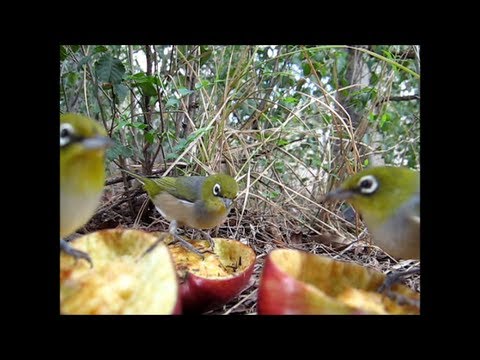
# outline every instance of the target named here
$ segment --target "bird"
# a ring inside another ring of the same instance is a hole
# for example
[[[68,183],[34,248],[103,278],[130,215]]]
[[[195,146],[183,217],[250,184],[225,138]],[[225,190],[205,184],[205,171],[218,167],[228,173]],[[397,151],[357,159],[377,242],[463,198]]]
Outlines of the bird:
[[[63,238],[73,233],[88,222],[93,215],[100,201],[104,186],[105,178],[105,152],[107,147],[111,146],[113,142],[107,135],[103,126],[94,120],[84,115],[76,113],[65,113],[60,115],[60,250],[77,259],[83,259],[89,262],[92,268],[93,264],[89,254],[74,248]]]
[[[160,214],[170,222],[169,233],[184,247],[203,258],[202,253],[177,234],[177,227],[184,226],[199,230],[212,228],[221,224],[225,221],[228,214],[238,193],[238,183],[233,177],[221,173],[208,176],[186,176],[151,178],[142,176],[123,169],[122,170],[136,179],[142,184],[144,189]],[[212,250],[214,247],[213,239],[205,232],[208,241]],[[157,244],[155,242],[147,252]]]
[[[326,194],[325,200],[345,200],[353,206],[361,215],[375,243],[393,257],[399,259],[420,259],[420,172],[405,167],[387,166],[379,166],[366,169],[350,177],[342,183],[338,189]],[[413,273],[418,273],[420,269],[415,269],[405,272],[391,273],[379,289],[380,293],[387,290],[400,278]]]

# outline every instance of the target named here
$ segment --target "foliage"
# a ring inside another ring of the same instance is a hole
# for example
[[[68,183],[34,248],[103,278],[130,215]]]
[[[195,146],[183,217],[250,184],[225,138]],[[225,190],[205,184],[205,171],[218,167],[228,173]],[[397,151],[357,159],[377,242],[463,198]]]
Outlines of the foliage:
[[[419,96],[420,66],[417,46],[312,46],[290,45],[255,46],[183,45],[179,46],[141,45],[63,45],[60,49],[60,110],[82,112],[102,122],[116,144],[108,153],[108,160],[116,164],[138,164],[146,174],[158,167],[166,174],[201,174],[224,171],[230,172],[242,181],[245,195],[248,186],[249,208],[265,209],[279,204],[293,218],[316,228],[322,226],[322,220],[317,218],[318,213],[301,210],[318,202],[319,196],[329,190],[347,173],[357,171],[370,162],[372,154],[380,155],[386,163],[419,168],[420,101]],[[365,83],[351,79],[362,65]]]

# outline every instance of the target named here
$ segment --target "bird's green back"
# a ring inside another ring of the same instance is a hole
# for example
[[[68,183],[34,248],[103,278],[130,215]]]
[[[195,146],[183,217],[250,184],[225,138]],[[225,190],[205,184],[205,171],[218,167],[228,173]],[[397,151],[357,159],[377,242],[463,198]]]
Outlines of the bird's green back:
[[[161,192],[166,191],[177,198],[191,202],[195,202],[200,196],[200,190],[207,177],[201,176],[169,177],[151,178],[138,175],[126,170],[122,170],[140,181],[150,198],[153,198]]]
[[[203,176],[190,176],[172,177],[150,178],[142,176],[123,170],[140,181],[150,198],[153,198],[160,193],[165,191],[179,199],[188,201],[193,203],[198,200],[209,201],[218,196],[232,200],[236,198],[238,191],[238,185],[234,178],[225,174],[215,174],[207,177]],[[219,194],[214,196],[213,191],[216,184],[220,185]]]
[[[153,179],[147,179],[150,181],[144,185],[145,190],[147,191],[150,197],[153,197],[164,190],[179,199],[185,200],[193,203],[194,202],[200,199],[200,194],[202,186],[206,178],[205,176],[184,176],[182,177],[164,177]]]

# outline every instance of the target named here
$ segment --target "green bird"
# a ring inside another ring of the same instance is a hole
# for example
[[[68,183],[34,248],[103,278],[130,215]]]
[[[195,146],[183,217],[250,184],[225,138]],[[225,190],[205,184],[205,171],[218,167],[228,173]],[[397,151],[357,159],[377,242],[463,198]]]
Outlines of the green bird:
[[[91,257],[86,253],[73,248],[63,238],[71,234],[88,222],[93,215],[99,203],[104,186],[105,178],[105,149],[112,144],[103,127],[91,118],[79,114],[67,113],[60,116],[60,249],[77,259],[84,259],[92,265]]]
[[[202,257],[204,256],[193,246],[177,234],[177,229],[180,225],[200,230],[213,228],[224,222],[238,193],[238,184],[234,178],[225,174],[216,174],[208,176],[189,176],[152,178],[144,177],[122,169],[125,172],[140,181],[151,200],[160,214],[170,222],[169,233],[186,248]],[[210,236],[205,233],[213,249],[214,243]]]
[[[371,234],[375,243],[395,258],[410,259],[420,259],[420,173],[404,167],[380,166],[366,169],[348,178],[338,189],[327,194],[325,200],[346,200],[361,214],[368,230]],[[390,275],[380,290],[383,291],[387,289],[401,277],[414,273],[418,273],[418,269]]]

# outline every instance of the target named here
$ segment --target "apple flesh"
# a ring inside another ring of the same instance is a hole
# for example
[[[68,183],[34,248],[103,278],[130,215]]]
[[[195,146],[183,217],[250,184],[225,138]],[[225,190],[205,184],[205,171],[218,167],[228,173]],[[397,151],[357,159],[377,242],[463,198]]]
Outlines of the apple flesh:
[[[76,260],[62,252],[60,256],[60,314],[181,314],[180,292],[174,263],[166,245],[160,242],[151,252],[144,253],[157,239],[153,234],[138,230],[118,229],[100,230],[80,237],[71,242],[72,247],[87,252],[91,257],[93,264],[93,269],[84,259]]]
[[[277,249],[269,253],[265,261],[259,284],[257,308],[259,314],[419,314],[419,308],[413,305],[401,305],[384,295],[375,291],[383,282],[386,276],[382,273],[356,264],[335,260],[325,256],[312,254],[302,251],[283,249]],[[405,286],[397,284],[392,287],[392,291],[406,298],[419,301],[419,294],[414,292]]]
[[[168,245],[176,266],[180,282],[182,305],[183,313],[202,313],[219,307],[234,299],[248,284],[252,274],[256,256],[252,248],[235,240],[219,238],[214,238],[215,245],[213,254],[205,251],[203,260],[197,255],[185,249],[177,243]],[[209,249],[209,241],[199,240],[190,243],[200,250]]]

